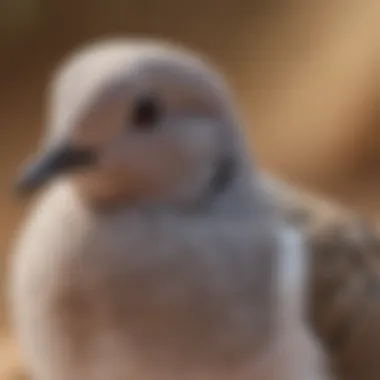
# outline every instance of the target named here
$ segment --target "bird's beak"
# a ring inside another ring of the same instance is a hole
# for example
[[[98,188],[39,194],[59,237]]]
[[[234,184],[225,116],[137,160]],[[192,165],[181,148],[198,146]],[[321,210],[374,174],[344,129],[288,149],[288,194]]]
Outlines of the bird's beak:
[[[58,175],[80,169],[86,168],[95,164],[96,160],[96,154],[93,150],[81,148],[74,148],[66,144],[50,150],[28,164],[26,168],[22,170],[20,175],[16,182],[15,190],[20,194],[27,195],[32,193],[37,190],[49,181]]]

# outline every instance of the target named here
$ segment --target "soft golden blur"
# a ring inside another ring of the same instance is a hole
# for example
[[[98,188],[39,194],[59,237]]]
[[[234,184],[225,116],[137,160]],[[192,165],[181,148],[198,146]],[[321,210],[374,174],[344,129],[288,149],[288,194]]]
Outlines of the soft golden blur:
[[[0,175],[3,180],[0,185],[0,242],[2,270],[0,274],[0,295],[4,292],[6,259],[13,231],[25,205],[11,197],[12,183],[18,165],[35,147],[44,125],[44,89],[52,70],[63,55],[74,47],[96,38],[118,35],[163,37],[185,44],[209,56],[224,72],[235,91],[247,122],[247,136],[262,166],[279,174],[338,199],[362,211],[375,212],[380,209],[379,181],[377,171],[380,167],[379,90],[378,76],[380,4],[379,0],[248,0],[244,1],[224,0],[128,0],[2,0],[0,6],[0,87],[1,127]],[[0,306],[0,380],[14,380],[22,376],[22,369],[6,321],[6,309],[2,300]]]

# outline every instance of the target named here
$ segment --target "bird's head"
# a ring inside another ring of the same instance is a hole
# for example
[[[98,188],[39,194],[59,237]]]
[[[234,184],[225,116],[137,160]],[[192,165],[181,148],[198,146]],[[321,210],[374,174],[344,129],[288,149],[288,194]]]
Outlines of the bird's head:
[[[60,67],[53,80],[49,98],[48,128],[38,157],[23,170],[17,184],[19,190],[27,194],[58,177],[66,177],[92,199],[102,201],[121,199],[136,201],[147,199],[168,199],[189,202],[211,186],[214,181],[229,175],[232,168],[238,166],[241,147],[235,117],[224,81],[201,59],[184,50],[168,44],[145,41],[130,42],[121,40],[95,44],[74,54]]]

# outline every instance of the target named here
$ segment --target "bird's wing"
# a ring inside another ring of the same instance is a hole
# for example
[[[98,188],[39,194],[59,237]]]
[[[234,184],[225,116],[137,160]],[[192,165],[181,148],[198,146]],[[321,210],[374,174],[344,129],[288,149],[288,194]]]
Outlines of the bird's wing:
[[[311,281],[311,296],[309,312],[314,328],[322,340],[336,368],[339,379],[346,380],[364,379],[369,380],[380,379],[380,234],[375,224],[365,220],[340,206],[302,191],[269,175],[264,178],[267,192],[271,194],[275,202],[290,223],[302,230],[307,243],[307,249],[311,256],[312,274]]]

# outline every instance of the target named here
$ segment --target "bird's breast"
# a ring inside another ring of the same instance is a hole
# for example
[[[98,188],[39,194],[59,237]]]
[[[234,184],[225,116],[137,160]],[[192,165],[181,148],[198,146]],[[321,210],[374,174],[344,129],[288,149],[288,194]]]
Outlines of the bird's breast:
[[[34,307],[42,307],[37,323],[42,324],[53,321],[54,336],[67,342],[69,355],[76,363],[86,363],[101,360],[112,368],[139,363],[144,367],[179,370],[186,368],[230,367],[242,362],[269,339],[272,321],[270,317],[272,305],[269,264],[266,260],[266,245],[252,246],[251,234],[243,233],[244,228],[219,230],[215,223],[201,221],[194,223],[170,216],[151,218],[133,213],[126,215],[94,219],[89,227],[83,228],[84,218],[61,219],[59,238],[51,236],[48,249],[39,244],[39,256],[49,258],[46,262],[39,260],[40,265],[28,278],[27,282],[38,282],[40,287],[45,289],[43,298],[38,299]],[[263,249],[262,257],[256,258],[251,249]],[[61,241],[71,241],[70,249],[64,250]],[[47,232],[33,231],[41,236]]]
[[[170,357],[170,362],[179,363],[184,359],[200,363],[210,362],[212,354],[215,360],[224,357],[230,362],[242,357],[242,352],[249,353],[266,335],[270,321],[268,314],[271,302],[270,285],[257,282],[253,260],[248,256],[250,237],[245,237],[247,246],[234,243],[232,234],[225,236],[221,230],[220,236],[212,227],[205,231],[206,224],[195,227],[182,220],[165,217],[152,219],[132,214],[123,218],[122,231],[118,218],[99,223],[97,233],[89,234],[83,243],[82,250],[73,261],[71,271],[72,286],[66,287],[61,297],[62,306],[61,315],[66,315],[69,321],[83,321],[82,331],[88,330],[89,343],[95,335],[91,331],[113,333],[114,338],[121,346],[144,352],[143,358],[150,357],[159,363]],[[261,259],[263,278],[269,264]],[[91,314],[91,323],[87,322]]]

